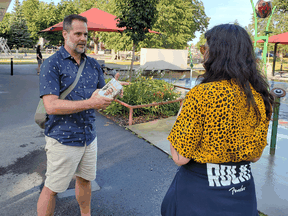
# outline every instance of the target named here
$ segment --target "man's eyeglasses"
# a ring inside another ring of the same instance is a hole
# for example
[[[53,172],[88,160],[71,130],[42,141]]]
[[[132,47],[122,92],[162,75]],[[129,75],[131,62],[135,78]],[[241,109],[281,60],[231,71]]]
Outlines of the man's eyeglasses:
[[[200,51],[203,56],[206,50],[206,46],[204,45],[200,45]]]

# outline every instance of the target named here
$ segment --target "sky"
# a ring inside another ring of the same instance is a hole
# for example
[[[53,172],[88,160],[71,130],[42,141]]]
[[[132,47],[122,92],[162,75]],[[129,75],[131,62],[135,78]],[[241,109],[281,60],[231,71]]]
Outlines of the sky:
[[[213,26],[225,23],[233,23],[237,19],[240,25],[240,26],[244,27],[251,23],[251,15],[253,12],[252,6],[250,0],[202,0],[205,10],[206,15],[211,18],[209,24],[208,29],[212,28]],[[192,43],[195,44],[198,42],[200,36],[200,32],[196,32],[196,38],[192,40]],[[10,12],[12,11],[15,0],[12,0],[6,12]],[[61,1],[59,0],[41,0],[48,3],[52,2],[56,5]],[[252,0],[255,5],[258,0]],[[21,3],[24,0],[20,0]]]

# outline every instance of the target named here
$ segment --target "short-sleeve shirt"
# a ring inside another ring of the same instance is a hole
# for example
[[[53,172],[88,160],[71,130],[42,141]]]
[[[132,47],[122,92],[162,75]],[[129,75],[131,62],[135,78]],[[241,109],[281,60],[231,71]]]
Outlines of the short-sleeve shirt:
[[[42,59],[42,54],[41,51],[37,49],[37,51],[36,51],[36,57],[38,61],[38,59]],[[40,56],[38,57],[38,55]],[[40,57],[40,58],[39,58]]]
[[[94,108],[77,113],[64,115],[47,115],[47,120],[45,124],[45,135],[55,139],[64,145],[75,146],[80,146],[89,145],[96,137],[95,114]],[[40,78],[40,97],[47,95],[55,95],[59,96],[64,91],[73,83],[77,75],[79,66],[73,57],[67,52],[63,46],[57,52],[44,61],[41,67]],[[84,60],[83,58],[86,58],[86,63],[77,84],[71,92],[66,96],[65,100],[79,101],[89,99],[94,91],[98,88],[102,88],[105,84],[105,81],[102,69],[96,60],[83,54],[81,59],[80,66]]]
[[[260,113],[260,121],[258,125],[257,121],[257,117],[253,107],[251,106],[249,111],[247,106],[245,94],[233,80],[224,80],[213,82],[200,84],[191,89],[187,94],[181,111],[167,139],[169,140],[178,153],[187,158],[192,159],[200,163],[222,163],[248,161],[254,158],[261,156],[263,150],[267,144],[266,140],[267,136],[269,122],[267,119],[265,105],[263,99],[259,93],[250,85],[255,101]]]

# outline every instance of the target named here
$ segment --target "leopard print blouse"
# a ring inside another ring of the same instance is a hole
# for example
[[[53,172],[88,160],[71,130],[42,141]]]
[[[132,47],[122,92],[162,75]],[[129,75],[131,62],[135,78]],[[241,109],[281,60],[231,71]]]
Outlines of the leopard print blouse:
[[[250,85],[252,92],[261,115],[261,120],[257,127],[257,121],[256,114],[252,105],[249,113],[245,95],[235,81],[222,80],[209,83],[200,84],[191,89],[186,95],[181,112],[176,121],[167,139],[169,140],[178,153],[187,158],[191,158],[200,163],[221,163],[247,161],[260,156],[267,143],[267,134],[269,122],[266,117],[266,112],[264,102],[260,94]]]

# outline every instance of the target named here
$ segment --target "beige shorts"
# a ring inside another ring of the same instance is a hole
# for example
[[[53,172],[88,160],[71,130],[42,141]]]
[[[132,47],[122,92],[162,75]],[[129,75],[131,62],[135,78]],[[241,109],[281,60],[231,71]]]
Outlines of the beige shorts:
[[[64,145],[60,143],[55,139],[45,136],[46,144],[45,148],[47,159],[47,167],[45,185],[47,187],[54,192],[59,193],[64,192],[68,188],[71,181],[74,175],[78,176],[86,180],[91,181],[95,180],[96,176],[97,154],[97,136],[95,139],[89,146],[80,147],[76,146],[70,146]]]

